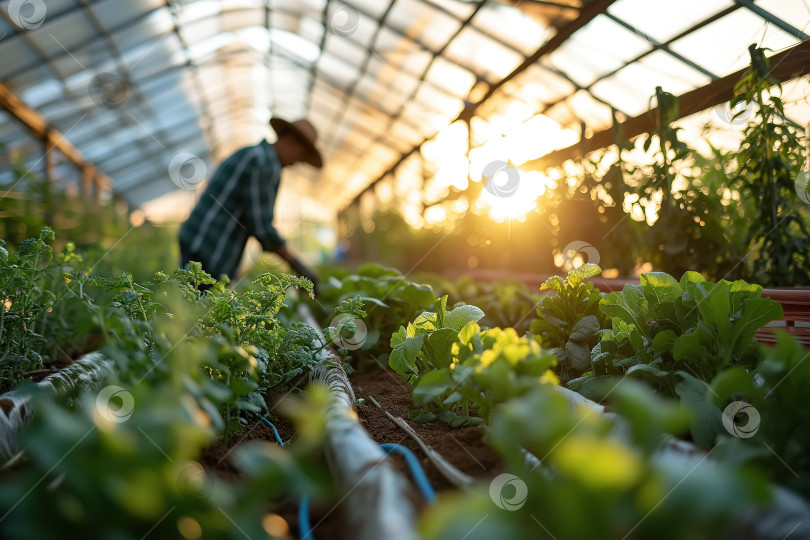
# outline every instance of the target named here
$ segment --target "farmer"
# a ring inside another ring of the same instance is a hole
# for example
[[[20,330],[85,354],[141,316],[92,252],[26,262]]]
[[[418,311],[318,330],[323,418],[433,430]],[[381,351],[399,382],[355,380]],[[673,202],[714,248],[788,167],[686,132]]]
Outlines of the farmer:
[[[311,123],[305,119],[289,122],[273,117],[269,122],[279,138],[274,145],[263,140],[256,145],[240,149],[225,160],[215,171],[199,201],[186,222],[180,228],[179,241],[183,268],[191,261],[201,262],[203,269],[217,279],[224,274],[234,278],[248,238],[253,235],[261,244],[264,250],[275,252],[287,263],[294,272],[316,283],[316,275],[291,252],[273,225],[274,207],[279,186],[281,169],[299,162],[305,162],[317,168],[322,168],[322,158],[315,145],[317,134]]]

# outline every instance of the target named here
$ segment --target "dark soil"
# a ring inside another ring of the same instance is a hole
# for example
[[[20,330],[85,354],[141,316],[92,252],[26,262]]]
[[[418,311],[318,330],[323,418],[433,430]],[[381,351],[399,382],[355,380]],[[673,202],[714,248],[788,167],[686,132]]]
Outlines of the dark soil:
[[[204,449],[199,459],[204,468],[222,479],[236,481],[243,479],[240,474],[228,459],[234,449],[240,445],[250,441],[259,440],[275,442],[274,431],[260,420],[245,427],[244,433],[232,436],[228,441],[221,439],[216,441],[210,446]],[[292,425],[284,420],[275,420],[271,422],[276,426],[282,439],[285,443],[293,437],[294,433]]]
[[[389,420],[382,410],[375,407],[368,399],[369,394],[390,414],[404,418],[425,443],[439,453],[449,462],[463,472],[474,477],[488,479],[504,471],[501,459],[482,439],[484,431],[479,427],[452,428],[445,423],[436,421],[424,424],[417,424],[407,419],[408,414],[413,408],[411,387],[392,371],[380,369],[351,377],[357,398],[366,397],[366,404],[358,406],[358,414],[364,426],[377,443],[398,443],[411,449],[419,459],[434,489],[440,491],[454,488],[433,465],[411,437]],[[396,460],[407,477],[411,477],[401,459]]]

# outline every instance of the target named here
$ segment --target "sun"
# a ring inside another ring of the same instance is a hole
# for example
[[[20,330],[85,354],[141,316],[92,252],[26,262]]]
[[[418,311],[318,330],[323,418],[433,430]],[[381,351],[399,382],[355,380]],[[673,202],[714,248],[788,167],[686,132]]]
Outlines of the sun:
[[[485,184],[479,199],[479,208],[487,208],[490,218],[497,222],[508,220],[524,221],[528,214],[537,210],[537,199],[546,191],[546,176],[536,171],[520,172],[515,171],[519,175],[510,177],[507,171],[499,171],[489,179],[485,179]]]

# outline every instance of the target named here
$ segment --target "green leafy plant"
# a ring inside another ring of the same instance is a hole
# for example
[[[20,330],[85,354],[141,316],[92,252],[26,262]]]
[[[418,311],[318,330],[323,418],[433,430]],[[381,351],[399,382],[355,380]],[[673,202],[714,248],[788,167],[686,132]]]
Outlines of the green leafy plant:
[[[306,279],[287,274],[279,275],[264,274],[255,278],[249,287],[238,290],[227,289],[204,272],[199,264],[192,262],[187,269],[177,269],[170,278],[160,272],[152,282],[134,283],[130,274],[125,274],[113,279],[95,279],[96,283],[114,293],[114,301],[102,316],[113,321],[104,324],[110,338],[107,353],[118,358],[132,376],[144,377],[150,374],[161,376],[155,369],[165,355],[180,343],[191,340],[206,345],[200,368],[214,384],[201,387],[200,395],[219,394],[226,397],[219,400],[224,423],[225,436],[240,431],[251,414],[267,410],[262,394],[294,385],[295,381],[317,363],[318,337],[312,328],[300,322],[284,328],[276,318],[286,298],[288,287],[301,287],[312,295],[312,284]],[[205,294],[199,291],[200,284],[214,284]]]
[[[649,260],[654,267],[677,275],[694,268],[704,269],[712,275],[719,274],[718,252],[731,257],[737,254],[726,233],[725,214],[733,213],[734,207],[723,207],[721,194],[727,187],[728,182],[719,185],[705,180],[702,165],[708,165],[705,159],[679,138],[680,128],[673,125],[678,117],[678,98],[657,86],[655,96],[656,128],[650,135],[640,137],[641,149],[646,153],[651,153],[651,163],[633,164],[629,159],[623,161],[623,184],[631,188],[627,192],[646,216],[655,215],[654,221],[641,235],[638,247],[644,260]]]
[[[99,403],[97,394],[88,392],[80,396],[78,410],[69,410],[64,404],[43,399],[37,401],[35,418],[23,435],[26,467],[3,485],[0,503],[7,510],[0,531],[6,537],[51,538],[61,536],[112,537],[132,540],[148,535],[164,538],[195,536],[218,538],[266,537],[261,521],[272,505],[285,497],[306,496],[318,501],[330,497],[333,491],[326,467],[319,458],[321,443],[312,437],[322,420],[313,409],[322,407],[324,397],[302,403],[302,409],[309,411],[308,428],[300,420],[295,423],[307,434],[304,445],[284,450],[268,443],[255,443],[234,449],[234,460],[241,474],[238,482],[219,478],[198,461],[203,448],[217,439],[217,412],[188,394],[189,382],[199,375],[198,363],[190,355],[200,351],[192,343],[182,344],[173,352],[166,377],[130,386],[128,382],[112,378],[109,383],[126,385],[126,389],[118,386],[117,396],[128,395],[127,401]],[[40,519],[43,505],[49,506],[48,519]]]
[[[450,311],[446,311],[447,295],[435,300],[435,312],[424,312],[406,327],[400,326],[399,330],[391,336],[391,352],[389,358],[389,366],[413,386],[428,372],[449,366],[452,361],[451,349],[459,339],[459,334],[465,326],[481,319],[485,315],[478,307],[466,305],[457,307]]]
[[[542,351],[538,343],[526,337],[520,337],[514,329],[493,328],[482,331],[477,322],[485,316],[477,306],[461,305],[448,312],[446,308],[447,296],[436,300],[436,312],[424,312],[406,327],[402,327],[391,339],[392,351],[389,358],[390,366],[414,387],[413,396],[414,403],[419,409],[412,411],[409,417],[421,423],[438,419],[454,426],[479,423],[488,419],[493,407],[506,400],[526,392],[535,384],[556,379],[547,371],[556,361],[552,353]]]
[[[4,242],[0,239],[0,388],[8,389],[22,382],[26,375],[65,355],[65,351],[82,350],[90,340],[95,329],[90,322],[90,315],[95,308],[85,289],[87,278],[84,272],[86,266],[70,243],[55,257],[52,247],[56,234],[46,226],[37,238],[30,238],[22,242],[14,253],[9,253],[4,247]]]
[[[748,223],[747,242],[755,255],[746,258],[750,273],[762,285],[810,284],[810,229],[807,224],[807,213],[796,192],[795,179],[802,169],[805,143],[799,134],[803,127],[796,126],[786,119],[781,94],[781,85],[771,77],[769,63],[764,50],[752,44],[749,48],[752,66],[735,86],[731,107],[740,116],[753,107],[756,121],[747,124],[737,158],[738,170],[733,182],[747,197],[757,202],[757,214]]]
[[[760,384],[756,389],[741,394],[734,399],[746,399],[750,402],[759,418],[749,416],[744,423],[752,422],[753,435],[744,440],[750,444],[761,449],[760,462],[771,478],[805,496],[810,496],[810,482],[807,477],[810,470],[810,457],[806,452],[810,439],[806,430],[796,428],[805,424],[808,419],[807,392],[810,387],[810,351],[805,350],[793,336],[781,332],[777,337],[777,347],[762,346],[762,359],[756,371]]]
[[[310,303],[316,316],[325,328],[332,326],[332,320],[342,302],[358,296],[364,307],[367,332],[356,350],[349,351],[356,359],[356,367],[363,368],[370,364],[385,365],[383,361],[389,352],[388,343],[380,336],[391,336],[403,322],[411,320],[422,311],[432,306],[436,298],[430,286],[413,282],[396,270],[373,264],[365,264],[352,273],[341,277],[333,276],[328,277],[320,288],[317,302]],[[344,332],[350,333],[354,331],[345,327]]]
[[[630,374],[645,378],[666,394],[673,395],[677,371],[684,371],[708,383],[722,370],[731,366],[756,367],[760,354],[755,339],[755,332],[770,321],[784,316],[781,307],[776,301],[761,297],[761,287],[741,281],[711,283],[695,272],[686,272],[680,281],[665,273],[642,273],[640,286],[626,284],[621,292],[612,292],[600,301],[600,309],[612,321],[612,331],[605,333],[592,353],[594,374]]]
[[[606,317],[599,311],[599,302],[602,296],[600,291],[591,283],[585,280],[601,273],[599,266],[592,264],[585,264],[570,271],[566,277],[552,276],[540,288],[550,292],[541,298],[537,311],[538,319],[531,322],[531,330],[535,339],[545,348],[555,347],[558,363],[556,370],[563,385],[591,369],[591,350],[599,340],[599,331],[606,327]]]
[[[600,310],[611,318],[612,330],[605,332],[592,352],[593,374],[572,381],[569,386],[591,397],[591,390],[601,377],[623,375],[640,378],[665,395],[677,395],[698,413],[692,425],[692,436],[697,443],[706,447],[712,446],[717,435],[724,432],[720,419],[720,402],[738,388],[744,391],[745,370],[752,370],[758,364],[761,354],[755,339],[756,330],[773,320],[783,317],[781,306],[775,301],[761,297],[761,287],[741,281],[711,283],[695,272],[686,272],[680,281],[665,273],[642,273],[640,286],[626,284],[621,292],[610,293],[600,301]]]
[[[437,295],[448,295],[450,301],[457,305],[465,304],[478,306],[484,311],[485,315],[481,322],[482,326],[492,327],[513,328],[521,335],[528,332],[532,314],[537,303],[540,299],[540,295],[534,293],[521,281],[510,279],[502,279],[490,282],[476,282],[471,276],[463,276],[452,282],[433,275],[425,275],[424,279],[433,285]]]
[[[414,412],[411,416],[419,421],[431,420],[437,418],[455,426],[478,422],[470,417],[471,408],[484,423],[489,421],[493,410],[497,405],[528,392],[538,384],[547,383],[556,384],[557,378],[549,371],[556,361],[552,352],[542,350],[537,342],[526,337],[520,337],[513,328],[503,329],[495,328],[482,331],[476,323],[469,323],[459,332],[459,341],[451,347],[452,363],[445,367],[428,372],[419,381],[413,389],[414,404],[422,409]]]
[[[489,482],[448,496],[427,510],[420,521],[421,536],[428,539],[451,538],[463,535],[470,539],[506,538],[527,539],[544,535],[556,538],[665,538],[669,539],[737,537],[739,515],[768,502],[770,492],[762,475],[748,466],[711,460],[699,455],[657,452],[663,435],[684,433],[687,416],[681,406],[653,393],[636,381],[626,380],[613,390],[618,416],[594,414],[586,409],[571,407],[567,399],[549,385],[536,385],[531,391],[497,406],[489,424],[489,438],[505,461],[508,473]],[[525,450],[541,458],[539,467],[526,462]]]

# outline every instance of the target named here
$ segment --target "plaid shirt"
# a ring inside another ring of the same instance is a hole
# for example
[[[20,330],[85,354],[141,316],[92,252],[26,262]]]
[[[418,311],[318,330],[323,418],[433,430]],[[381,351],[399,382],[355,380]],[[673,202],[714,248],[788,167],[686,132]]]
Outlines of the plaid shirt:
[[[243,148],[226,159],[217,169],[189,218],[181,227],[179,236],[181,249],[187,253],[190,260],[200,262],[204,270],[216,278],[224,274],[234,278],[247,241],[250,236],[256,237],[265,250],[272,251],[285,243],[272,224],[274,207],[280,181],[281,164],[273,146],[263,140],[257,145]]]

